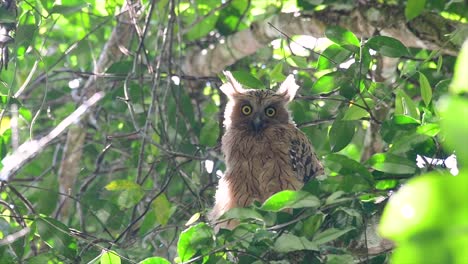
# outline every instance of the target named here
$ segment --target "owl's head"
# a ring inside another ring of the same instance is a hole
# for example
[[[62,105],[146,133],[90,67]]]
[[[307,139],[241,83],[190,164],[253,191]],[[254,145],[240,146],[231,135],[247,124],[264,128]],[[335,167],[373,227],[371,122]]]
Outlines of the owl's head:
[[[269,90],[244,89],[234,78],[229,71],[223,72],[229,81],[223,84],[220,88],[223,93],[227,96],[229,100],[226,106],[224,124],[227,129],[232,128],[236,128],[258,134],[270,127],[287,124],[292,122],[290,115],[287,109],[287,104],[294,99],[296,93],[299,87],[295,82],[293,75],[289,75],[281,85],[277,91]]]

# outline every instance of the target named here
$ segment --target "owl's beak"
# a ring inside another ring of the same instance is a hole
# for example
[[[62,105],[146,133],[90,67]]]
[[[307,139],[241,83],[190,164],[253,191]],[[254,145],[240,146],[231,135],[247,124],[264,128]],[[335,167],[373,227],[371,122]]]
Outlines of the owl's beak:
[[[254,130],[256,133],[260,132],[263,128],[264,123],[261,117],[257,115],[257,117],[256,115],[252,121],[252,126]]]

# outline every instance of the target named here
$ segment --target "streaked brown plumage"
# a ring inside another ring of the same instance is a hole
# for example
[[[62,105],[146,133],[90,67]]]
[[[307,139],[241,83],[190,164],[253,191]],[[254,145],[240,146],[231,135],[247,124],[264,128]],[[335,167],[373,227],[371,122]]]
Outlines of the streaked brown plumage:
[[[231,208],[248,206],[255,200],[263,202],[274,193],[287,189],[298,190],[311,178],[323,172],[323,168],[315,153],[313,148],[305,134],[296,127],[287,110],[287,105],[294,97],[298,88],[292,75],[288,77],[276,92],[271,90],[245,90],[233,77],[230,72],[225,72],[228,82],[221,87],[222,92],[227,95],[229,100],[226,106],[224,124],[226,131],[222,139],[222,151],[225,157],[226,167],[225,175],[220,179],[215,199],[215,204],[210,216],[210,220],[215,220]],[[232,223],[221,227],[233,228]]]

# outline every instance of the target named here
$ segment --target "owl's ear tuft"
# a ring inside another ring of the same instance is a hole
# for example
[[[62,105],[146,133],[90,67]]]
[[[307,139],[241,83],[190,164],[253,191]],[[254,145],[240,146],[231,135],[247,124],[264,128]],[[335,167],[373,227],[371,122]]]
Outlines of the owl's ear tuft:
[[[221,90],[226,96],[231,97],[235,96],[236,94],[240,94],[245,92],[241,85],[233,76],[230,71],[223,71],[223,73],[226,77],[228,81],[228,82],[223,84],[220,88]]]
[[[276,94],[283,96],[288,102],[292,101],[294,98],[299,87],[295,82],[295,79],[293,75],[291,73],[281,85],[277,91]]]

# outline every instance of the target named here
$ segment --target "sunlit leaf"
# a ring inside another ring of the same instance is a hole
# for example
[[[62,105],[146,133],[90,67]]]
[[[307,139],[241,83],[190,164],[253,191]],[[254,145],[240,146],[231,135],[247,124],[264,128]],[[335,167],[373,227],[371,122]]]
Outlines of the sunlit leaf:
[[[378,52],[384,56],[391,57],[400,57],[409,55],[408,50],[400,41],[394,38],[389,37],[385,36],[375,36],[371,38],[366,42],[366,46]]]
[[[341,27],[337,26],[328,26],[325,31],[325,36],[332,41],[346,49],[347,49],[353,52],[358,52],[359,50],[360,42],[358,38],[350,31]]]
[[[401,89],[400,89],[396,92],[395,107],[395,116],[400,115],[404,115],[412,118],[416,120],[419,120],[419,112],[416,106],[410,97]]]
[[[147,258],[140,262],[138,263],[141,264],[168,264],[172,263],[163,258],[159,257],[149,257],[151,258]]]
[[[106,251],[101,255],[100,259],[100,263],[103,264],[119,264],[121,263],[121,259],[119,255],[116,252],[112,251]]]
[[[317,63],[317,69],[320,70],[333,68],[344,62],[349,59],[352,54],[352,52],[336,44],[332,44],[324,50],[321,54]]]
[[[444,147],[451,153],[454,149],[460,164],[468,164],[468,140],[466,140],[468,133],[468,123],[466,118],[468,117],[468,102],[465,98],[452,96],[441,101],[441,127],[442,131],[441,133],[445,139],[443,143]]]
[[[465,171],[461,171],[458,177],[454,177],[447,172],[445,173],[435,172],[412,179],[403,186],[399,191],[392,195],[384,211],[379,228],[381,234],[396,241],[404,241],[425,234],[427,239],[431,239],[432,235],[443,232],[451,236],[456,234],[457,230],[461,230],[468,225],[468,207],[465,201],[468,201],[468,176]]]
[[[262,210],[271,211],[276,211],[274,212],[280,211],[286,208],[293,208],[314,207],[318,207],[320,204],[320,200],[315,196],[307,192],[303,191],[298,191],[284,190],[273,195],[264,202],[261,208]]]
[[[270,76],[271,82],[282,82],[285,80],[286,76],[282,73],[283,69],[283,62],[280,62],[276,64],[270,73]]]
[[[421,91],[421,95],[426,106],[427,106],[430,104],[432,97],[432,89],[428,80],[424,74],[420,72],[419,75],[419,82]]]
[[[468,93],[468,74],[466,74],[466,70],[468,69],[468,41],[465,41],[459,54],[455,65],[454,74],[452,82],[450,85],[450,92],[456,94],[464,93]]]
[[[415,161],[411,161],[405,158],[398,156],[390,154],[384,153],[379,153],[372,156],[367,162],[370,166],[376,170],[388,173],[395,174],[411,174],[416,172],[416,165]]]
[[[203,249],[208,252],[213,243],[213,230],[205,223],[200,223],[190,227],[185,230],[180,234],[177,246],[177,252],[179,257],[182,262],[184,262],[192,258],[196,254],[198,250]]]
[[[223,214],[222,218],[225,219],[241,219],[239,220],[246,219],[253,219],[261,221],[263,221],[263,218],[261,214],[254,209],[250,208],[233,208]]]
[[[407,20],[411,20],[421,14],[421,13],[424,9],[426,2],[426,0],[408,0],[405,9],[405,18],[406,16]]]
[[[251,74],[245,71],[234,71],[232,72],[231,72],[235,79],[242,85],[248,88],[257,89],[264,89],[265,85],[261,81]]]
[[[328,73],[322,76],[316,81],[312,87],[311,93],[314,94],[325,93],[338,89],[344,84],[350,81],[349,77],[344,74],[343,72],[337,71],[338,72],[334,72]]]
[[[204,18],[193,26],[185,35],[185,36],[189,41],[193,41],[205,36],[211,31],[215,28],[216,23],[218,19],[218,15],[214,14],[213,14]]]
[[[362,107],[366,108],[366,105],[372,110],[375,104],[372,98],[364,98],[364,102],[362,99],[358,99],[358,100],[352,103],[346,111],[342,120],[358,120],[364,117],[368,117],[369,116],[369,112],[365,109]],[[364,103],[365,100],[366,104]]]

